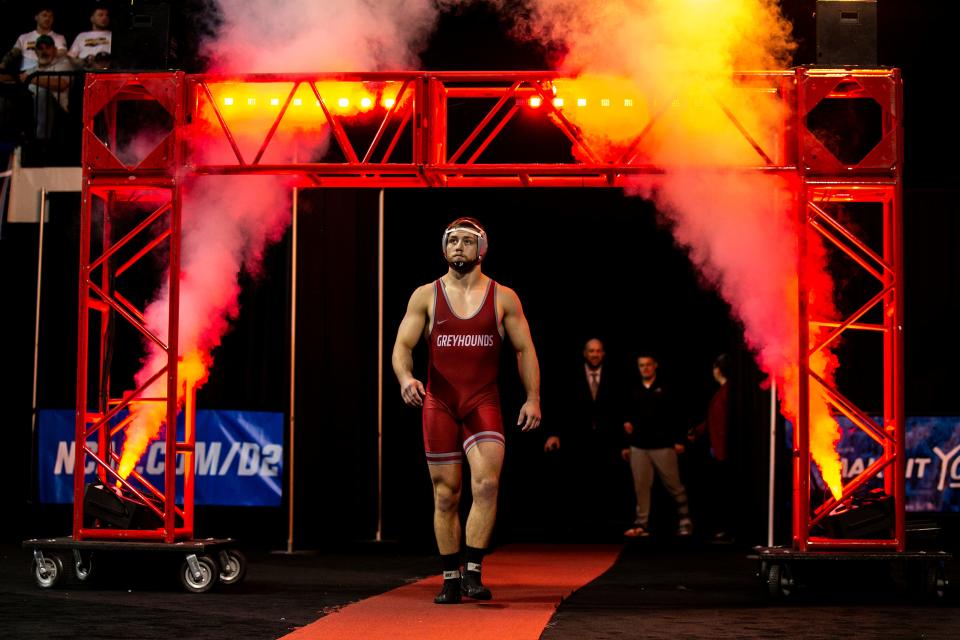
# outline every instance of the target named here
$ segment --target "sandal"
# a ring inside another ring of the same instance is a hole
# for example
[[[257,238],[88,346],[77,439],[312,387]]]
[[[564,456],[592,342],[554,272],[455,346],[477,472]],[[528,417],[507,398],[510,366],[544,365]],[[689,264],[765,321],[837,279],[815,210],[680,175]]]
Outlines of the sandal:
[[[623,536],[630,538],[647,537],[650,535],[644,526],[640,525],[635,525],[624,532]]]

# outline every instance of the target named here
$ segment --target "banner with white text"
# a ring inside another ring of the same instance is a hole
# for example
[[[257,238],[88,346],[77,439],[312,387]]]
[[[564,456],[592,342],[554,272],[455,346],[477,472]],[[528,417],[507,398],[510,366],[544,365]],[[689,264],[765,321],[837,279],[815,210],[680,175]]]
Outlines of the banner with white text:
[[[906,419],[906,510],[913,512],[960,512],[960,417],[952,416],[910,417]],[[837,419],[843,431],[838,448],[844,482],[850,481],[881,456],[880,444],[842,415]],[[882,487],[883,471],[877,477],[866,483],[865,488]],[[825,485],[814,466],[814,480],[817,487],[826,493]],[[786,441],[787,447],[792,447],[792,426],[787,422]],[[879,424],[883,421],[878,417],[872,417]]]
[[[195,504],[231,506],[280,506],[282,496],[284,415],[280,413],[232,411],[198,410],[196,446],[194,459],[196,472]],[[39,415],[38,453],[39,499],[45,503],[73,503],[73,475],[75,459],[74,410],[40,410]],[[152,442],[135,470],[162,491],[165,454],[165,445],[161,434],[161,439]],[[182,503],[182,481],[184,458],[179,456],[177,472],[177,502]],[[95,463],[88,459],[85,470],[87,483],[95,480]],[[98,442],[93,438],[86,443],[93,453],[98,449]],[[118,435],[114,442],[115,450],[119,451],[123,438]],[[182,438],[183,418],[181,414],[178,424],[178,435]]]

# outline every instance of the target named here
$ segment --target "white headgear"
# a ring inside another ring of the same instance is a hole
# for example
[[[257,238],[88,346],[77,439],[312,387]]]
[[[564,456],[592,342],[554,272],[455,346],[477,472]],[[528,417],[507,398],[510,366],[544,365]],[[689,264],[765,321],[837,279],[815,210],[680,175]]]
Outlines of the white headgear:
[[[442,239],[442,250],[446,255],[446,247],[449,235],[455,231],[469,233],[475,236],[478,242],[478,259],[482,260],[486,253],[488,246],[487,234],[482,225],[476,219],[469,217],[462,217],[455,220],[447,226]]]

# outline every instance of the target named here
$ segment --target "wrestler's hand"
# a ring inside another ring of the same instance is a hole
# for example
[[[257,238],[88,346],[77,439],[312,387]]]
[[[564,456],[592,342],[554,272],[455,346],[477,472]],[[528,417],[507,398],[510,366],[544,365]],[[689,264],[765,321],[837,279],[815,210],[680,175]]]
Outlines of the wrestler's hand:
[[[557,436],[550,436],[546,441],[544,447],[544,452],[552,452],[558,450],[560,447],[560,438]]]
[[[425,389],[420,381],[412,377],[401,385],[401,394],[404,401],[408,406],[417,407],[422,407],[425,394]]]
[[[528,399],[521,408],[518,419],[517,425],[520,426],[522,431],[528,431],[538,427],[541,420],[541,415],[539,401]]]
[[[624,448],[621,452],[621,456],[623,460],[629,462],[630,460],[630,449],[628,448]]]

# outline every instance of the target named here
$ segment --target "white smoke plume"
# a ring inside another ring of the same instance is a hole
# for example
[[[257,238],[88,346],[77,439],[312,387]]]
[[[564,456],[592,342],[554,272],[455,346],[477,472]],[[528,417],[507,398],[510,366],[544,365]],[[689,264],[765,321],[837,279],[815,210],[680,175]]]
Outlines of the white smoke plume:
[[[220,36],[204,48],[213,61],[215,70],[233,73],[400,70],[418,68],[417,56],[434,26],[438,13],[437,5],[430,0],[299,0],[278,2],[274,0],[219,0],[222,17]]]

